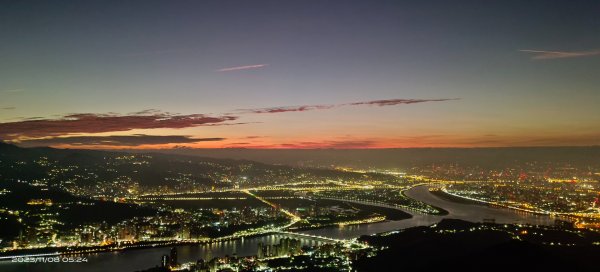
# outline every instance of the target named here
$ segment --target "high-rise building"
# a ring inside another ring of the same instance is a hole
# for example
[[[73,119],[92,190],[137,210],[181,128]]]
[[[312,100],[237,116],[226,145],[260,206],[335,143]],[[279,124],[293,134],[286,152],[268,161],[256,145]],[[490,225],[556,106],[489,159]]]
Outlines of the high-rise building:
[[[281,251],[282,251],[280,255],[286,255],[290,253],[290,238],[282,238],[281,240],[280,238]]]
[[[268,245],[266,246],[265,247],[265,257],[271,257],[273,256],[272,249],[272,245]]]
[[[169,265],[169,256],[167,255],[163,255],[161,258],[161,267],[168,267]]]
[[[178,235],[180,239],[186,239],[184,240],[190,239],[191,235],[191,230],[189,225],[185,224],[180,228]]]
[[[169,258],[169,263],[170,267],[174,267],[177,266],[177,251],[176,247],[172,247],[174,248],[171,248]]]
[[[265,258],[264,246],[262,242],[261,242],[258,244],[257,257],[258,258],[260,259]]]
[[[282,254],[281,245],[277,244],[272,246],[272,256],[277,257],[281,256]]]
[[[288,243],[289,243],[289,251],[291,255],[296,254],[302,253],[301,252],[301,244],[300,240],[296,239],[290,239]]]

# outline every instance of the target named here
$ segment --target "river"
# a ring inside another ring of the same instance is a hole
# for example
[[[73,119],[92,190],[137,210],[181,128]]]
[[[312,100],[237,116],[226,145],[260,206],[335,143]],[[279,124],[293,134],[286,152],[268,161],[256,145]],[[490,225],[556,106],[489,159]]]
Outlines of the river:
[[[494,208],[482,205],[457,203],[439,197],[429,192],[429,187],[424,185],[411,188],[404,193],[409,197],[442,208],[448,211],[448,215],[441,216],[418,214],[408,210],[403,210],[413,215],[413,218],[396,221],[388,221],[379,223],[360,225],[353,225],[341,227],[335,227],[303,231],[300,232],[304,233],[339,239],[345,239],[368,235],[394,230],[408,228],[418,226],[426,226],[434,224],[445,218],[460,219],[473,222],[483,222],[484,219],[494,219],[496,223],[506,223],[544,225],[549,225],[554,224],[554,219],[545,215],[538,215],[502,208]]]
[[[331,227],[300,232],[304,233],[339,239],[346,239],[417,226],[427,226],[438,222],[444,218],[453,218],[476,222],[493,218],[498,223],[523,223],[548,225],[553,223],[553,219],[548,216],[517,212],[509,209],[495,208],[479,205],[458,203],[446,200],[430,193],[427,186],[418,186],[406,191],[406,196],[446,209],[450,213],[444,216],[422,215],[407,211],[414,216],[409,219],[369,224],[338,227]],[[168,254],[169,247],[132,250],[121,252],[100,253],[87,255],[88,263],[54,263],[30,264],[12,263],[8,261],[0,262],[0,271],[5,272],[47,272],[51,271],[72,272],[88,271],[93,272],[109,271],[114,272],[132,272],[138,270],[150,268],[158,264],[162,255]],[[255,255],[259,243],[274,244],[286,236],[281,234],[269,235],[203,245],[192,245],[178,246],[178,257],[180,262],[194,261],[200,258],[223,256],[235,253],[239,256]],[[300,242],[304,245],[316,245],[318,241],[302,238]]]

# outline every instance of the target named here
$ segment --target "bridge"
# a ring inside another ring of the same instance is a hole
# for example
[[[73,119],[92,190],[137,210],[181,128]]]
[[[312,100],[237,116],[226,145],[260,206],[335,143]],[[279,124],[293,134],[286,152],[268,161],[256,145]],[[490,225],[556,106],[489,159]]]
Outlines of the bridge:
[[[316,240],[321,240],[327,242],[352,243],[352,241],[350,240],[338,239],[327,237],[314,235],[303,233],[294,232],[279,230],[281,231],[276,231],[275,233],[288,235],[291,236],[296,236],[302,238],[306,238]]]

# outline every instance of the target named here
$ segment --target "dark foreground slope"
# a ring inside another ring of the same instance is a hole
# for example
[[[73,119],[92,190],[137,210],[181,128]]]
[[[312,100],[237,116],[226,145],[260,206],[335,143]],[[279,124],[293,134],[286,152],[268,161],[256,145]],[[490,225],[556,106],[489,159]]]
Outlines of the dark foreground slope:
[[[598,259],[600,248],[597,244],[600,239],[600,234],[595,232],[547,227],[518,226],[512,225],[475,224],[457,220],[445,220],[432,227],[420,227],[408,229],[395,234],[363,237],[361,239],[376,247],[388,247],[373,257],[360,259],[353,264],[358,271],[517,271],[597,271],[600,266]]]

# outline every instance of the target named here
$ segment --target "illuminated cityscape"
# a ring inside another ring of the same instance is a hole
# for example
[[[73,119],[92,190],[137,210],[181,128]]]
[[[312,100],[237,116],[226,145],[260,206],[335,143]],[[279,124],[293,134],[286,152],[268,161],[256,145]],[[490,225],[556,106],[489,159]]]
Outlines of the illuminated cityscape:
[[[489,271],[597,271],[600,252],[600,80],[600,2],[581,0],[481,1],[319,0],[217,0],[196,1],[134,0],[130,1],[0,0],[0,162],[0,272],[268,272]]]
[[[471,170],[481,167],[452,165],[447,169],[439,165],[431,172],[422,167],[408,167],[404,170],[390,169],[357,169],[349,167],[311,168],[271,165],[251,162],[156,154],[124,155],[118,152],[50,150],[42,155],[35,150],[2,144],[2,217],[3,223],[14,228],[3,233],[1,254],[3,259],[28,258],[34,262],[38,258],[85,258],[86,254],[149,248],[176,248],[183,246],[219,244],[269,235],[285,235],[277,241],[270,243],[258,242],[248,256],[228,254],[178,262],[168,253],[156,262],[156,269],[202,271],[220,271],[224,269],[250,271],[327,268],[334,264],[336,271],[353,271],[353,260],[361,264],[366,256],[376,256],[380,250],[357,238],[337,238],[309,233],[314,231],[390,222],[401,222],[423,217],[434,223],[458,213],[454,209],[415,195],[418,188],[426,188],[425,193],[440,200],[461,205],[487,207],[515,215],[513,222],[500,222],[494,213],[473,220],[485,223],[486,228],[502,230],[509,225],[522,231],[526,228],[552,229],[572,233],[592,232],[583,241],[592,245],[600,244],[600,239],[592,233],[599,231],[598,182],[595,169],[559,168],[539,174],[536,167],[504,174],[491,168],[472,180]],[[579,242],[535,241],[543,245],[576,246]],[[165,181],[141,185],[141,177],[150,177],[149,173]],[[86,176],[82,175],[80,161],[65,160],[74,154],[86,162]],[[462,177],[449,175],[453,179],[440,179],[440,173],[448,172],[461,173]],[[304,245],[300,239],[313,240],[316,244]],[[109,166],[122,168],[116,176]],[[523,236],[516,232],[511,239],[520,240]],[[171,166],[164,171],[155,172],[165,164]],[[25,169],[30,176],[25,179],[22,174]],[[201,171],[191,165],[204,167]]]

